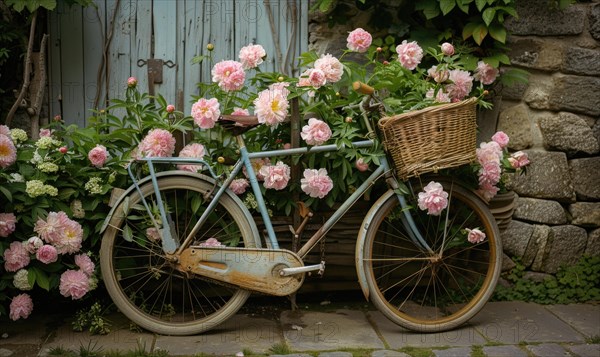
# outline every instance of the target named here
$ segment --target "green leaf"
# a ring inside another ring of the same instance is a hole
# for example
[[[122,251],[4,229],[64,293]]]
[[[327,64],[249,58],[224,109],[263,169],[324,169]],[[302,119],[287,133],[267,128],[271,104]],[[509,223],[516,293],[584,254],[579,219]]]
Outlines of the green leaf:
[[[476,22],[468,22],[463,28],[462,34],[463,40],[465,40],[470,37],[471,37],[475,28],[480,24]]]
[[[506,29],[502,26],[498,24],[492,24],[489,28],[489,32],[491,37],[498,41],[505,44],[507,33]]]
[[[35,269],[36,278],[36,282],[38,286],[47,291],[51,290],[50,289],[50,283],[48,275],[42,270],[37,268],[33,268]]]
[[[126,241],[131,242],[133,241],[133,234],[132,230],[129,225],[126,224],[124,228],[123,229],[123,237]]]
[[[487,0],[475,0],[475,3],[477,8],[480,13],[487,4]]]
[[[1,186],[0,187],[0,192],[6,197],[9,202],[12,202],[12,196],[11,192],[6,189],[5,187]]]
[[[494,19],[496,12],[496,8],[487,8],[482,14],[482,18],[487,26],[489,27],[492,22]]]
[[[447,15],[449,12],[453,10],[456,4],[456,0],[440,0],[440,8],[442,12],[443,15]]]
[[[481,45],[481,44],[488,33],[488,29],[487,28],[484,24],[479,24],[473,31],[473,32],[472,36],[475,42],[479,45]]]

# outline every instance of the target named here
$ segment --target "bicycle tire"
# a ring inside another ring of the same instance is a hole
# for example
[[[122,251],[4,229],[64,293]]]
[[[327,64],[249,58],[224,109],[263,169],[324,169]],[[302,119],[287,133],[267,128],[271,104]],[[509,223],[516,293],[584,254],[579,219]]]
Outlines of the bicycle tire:
[[[100,254],[101,270],[106,289],[119,310],[133,322],[146,330],[165,335],[190,335],[202,333],[222,323],[238,311],[250,295],[249,291],[180,273],[165,256],[159,242],[152,240],[144,229],[151,228],[149,221],[140,218],[146,211],[142,206],[140,194],[134,189],[117,207],[108,227],[103,236]],[[165,205],[170,211],[178,237],[182,237],[192,220],[196,219],[202,211],[202,196],[213,189],[214,185],[198,177],[182,176],[158,177],[158,186]],[[194,245],[209,238],[216,238],[223,243],[230,239],[228,246],[256,247],[253,235],[256,230],[249,221],[240,201],[224,194],[207,222],[197,235]],[[147,201],[153,202],[154,192],[151,181],[139,187]]]
[[[440,332],[458,327],[477,314],[493,294],[501,269],[502,251],[498,227],[487,206],[479,197],[451,180],[441,182],[445,191],[449,193],[448,208],[438,216],[431,216],[417,207],[416,198],[424,183],[413,182],[413,191],[407,198],[413,218],[425,241],[431,246],[433,253],[424,251],[410,238],[406,229],[399,219],[402,212],[397,196],[391,191],[376,204],[367,215],[361,231],[365,235],[358,240],[362,247],[356,251],[362,253],[362,267],[371,300],[378,310],[394,323],[410,330],[420,332]],[[479,243],[468,243],[466,228],[478,228],[486,234],[486,239]],[[431,260],[436,252],[444,253]],[[442,243],[446,225],[446,241]]]

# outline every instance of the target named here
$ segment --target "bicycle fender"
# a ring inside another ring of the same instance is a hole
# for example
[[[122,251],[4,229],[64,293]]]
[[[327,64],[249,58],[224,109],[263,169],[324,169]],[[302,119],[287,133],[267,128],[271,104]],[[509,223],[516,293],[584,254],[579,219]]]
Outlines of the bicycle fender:
[[[355,254],[355,263],[358,278],[361,289],[367,301],[369,301],[370,290],[365,271],[364,263],[362,258],[364,253],[364,246],[366,238],[366,233],[370,223],[372,220],[375,213],[379,210],[386,200],[397,194],[394,191],[390,189],[383,194],[371,207],[364,218],[358,233]]]
[[[224,194],[228,195],[232,199],[241,207],[249,223],[250,222],[255,240],[256,247],[261,247],[260,235],[254,219],[249,211],[237,195],[230,190],[226,190]],[[217,182],[212,178],[202,174],[186,171],[176,170],[157,173],[156,178],[172,176],[187,176],[203,180],[214,186]],[[104,221],[99,233],[102,234],[108,226],[117,208],[126,197],[136,190],[136,186],[133,184],[123,192],[115,202]],[[137,184],[139,186],[151,181],[151,177],[147,176],[140,180]]]

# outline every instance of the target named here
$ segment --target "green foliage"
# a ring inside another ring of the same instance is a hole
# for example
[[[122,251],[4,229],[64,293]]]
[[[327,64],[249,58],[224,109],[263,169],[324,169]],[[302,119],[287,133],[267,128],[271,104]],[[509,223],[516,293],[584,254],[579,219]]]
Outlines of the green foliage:
[[[25,9],[31,13],[36,11],[41,8],[51,11],[55,9],[57,5],[57,0],[5,0],[7,5],[13,8],[16,12],[21,12]],[[64,0],[65,3],[69,5],[75,5],[88,6],[93,5],[93,0]]]
[[[104,335],[110,333],[111,324],[104,318],[105,312],[100,303],[96,302],[89,308],[81,309],[76,313],[74,321],[72,321],[72,326],[74,331],[82,332],[86,330],[93,334],[97,334]]]
[[[596,301],[600,299],[600,256],[583,256],[576,264],[568,266],[562,266],[557,272],[555,277],[550,277],[541,282],[534,281],[524,278],[525,267],[516,259],[517,266],[503,276],[511,285],[510,287],[498,286],[495,293],[494,300],[516,300],[540,303],[541,304],[563,304],[592,301]]]

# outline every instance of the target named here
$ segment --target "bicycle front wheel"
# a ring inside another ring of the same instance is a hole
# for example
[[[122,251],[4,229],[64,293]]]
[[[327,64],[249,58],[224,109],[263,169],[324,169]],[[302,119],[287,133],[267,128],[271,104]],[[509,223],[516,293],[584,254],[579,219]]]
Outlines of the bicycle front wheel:
[[[159,237],[141,200],[140,194],[135,190],[117,207],[103,238],[100,255],[102,276],[109,294],[120,311],[136,324],[155,333],[170,335],[191,335],[206,331],[223,322],[241,308],[251,292],[180,271],[176,267],[177,262],[164,253]],[[170,225],[176,233],[174,237],[181,244],[206,207],[208,192],[212,191],[213,185],[201,179],[188,176],[167,176],[158,179],[158,186]],[[225,194],[221,198],[209,218],[196,235],[193,244],[201,244],[212,238],[229,247],[254,247],[254,231],[246,213],[235,200]],[[155,193],[151,181],[140,187],[143,196],[150,206],[153,215],[160,220]]]
[[[455,328],[473,317],[485,304],[492,295],[500,273],[502,252],[497,225],[487,206],[475,194],[450,181],[441,183],[449,195],[447,208],[437,216],[429,215],[417,207],[417,196],[424,185],[418,182],[412,186],[412,193],[407,198],[416,228],[420,233],[425,244],[411,236],[412,232],[402,221],[403,211],[395,194],[390,195],[373,214],[366,217],[373,217],[366,227],[362,257],[365,276],[372,302],[385,316],[395,323],[410,330],[422,332],[437,332]],[[486,235],[485,240],[474,243],[468,242],[468,230],[478,229]]]

